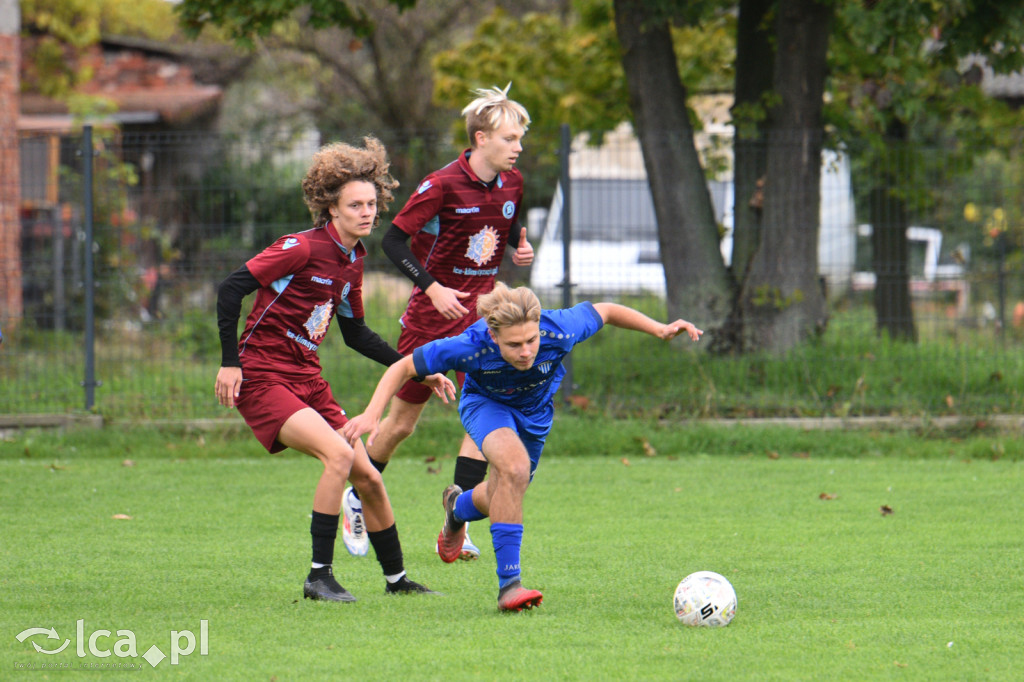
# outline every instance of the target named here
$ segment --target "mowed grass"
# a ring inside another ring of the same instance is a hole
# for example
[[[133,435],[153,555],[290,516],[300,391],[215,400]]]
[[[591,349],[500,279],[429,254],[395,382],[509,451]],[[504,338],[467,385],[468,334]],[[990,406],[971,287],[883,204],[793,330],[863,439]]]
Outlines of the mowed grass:
[[[524,582],[546,595],[541,608],[521,614],[498,614],[493,554],[485,521],[471,525],[471,534],[485,552],[478,562],[444,565],[432,551],[441,520],[440,492],[451,479],[451,453],[430,459],[413,443],[386,471],[410,575],[445,596],[386,597],[378,563],[371,557],[353,558],[339,544],[335,574],[360,600],[354,604],[313,603],[300,597],[309,558],[308,516],[319,464],[300,455],[266,456],[246,433],[232,438],[151,431],[22,436],[0,444],[3,544],[0,560],[0,665],[5,678],[26,666],[131,663],[151,671],[144,659],[111,657],[77,656],[76,622],[82,619],[85,639],[100,629],[115,633],[95,640],[98,649],[113,651],[121,630],[133,632],[139,656],[153,645],[170,654],[172,630],[200,633],[201,619],[208,622],[208,651],[161,662],[154,672],[190,679],[473,679],[518,680],[718,679],[809,680],[832,679],[1018,680],[1024,619],[1023,458],[988,442],[875,434],[699,427],[674,442],[659,429],[645,448],[635,435],[618,442],[594,428],[590,456],[570,456],[572,440],[554,438],[525,501]],[[675,586],[689,571],[715,570],[730,578],[740,599],[736,619],[725,629],[689,629],[677,623],[670,603]],[[29,627],[56,628],[60,639],[15,637]],[[31,642],[52,650],[67,638],[72,642],[61,654],[37,654]],[[64,678],[44,670],[33,679]],[[130,676],[104,672],[104,680]]]

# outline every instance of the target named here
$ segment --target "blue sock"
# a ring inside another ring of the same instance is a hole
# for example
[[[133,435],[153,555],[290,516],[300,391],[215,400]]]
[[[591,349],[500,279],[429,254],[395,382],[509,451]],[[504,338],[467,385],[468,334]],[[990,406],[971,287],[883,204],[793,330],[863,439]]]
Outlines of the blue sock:
[[[454,513],[457,519],[465,522],[474,521],[487,517],[477,509],[473,503],[472,498],[472,489],[464,492],[457,497],[454,507]]]
[[[523,524],[491,523],[492,540],[497,564],[497,574],[499,581],[499,588],[503,588],[508,584],[520,579],[520,553],[523,531]]]

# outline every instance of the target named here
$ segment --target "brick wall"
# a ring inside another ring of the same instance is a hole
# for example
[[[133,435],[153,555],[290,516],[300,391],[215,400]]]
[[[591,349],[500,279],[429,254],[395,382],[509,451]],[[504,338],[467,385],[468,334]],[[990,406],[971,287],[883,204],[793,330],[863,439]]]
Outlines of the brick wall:
[[[9,33],[6,24],[0,34],[0,323],[7,329],[22,318],[22,302],[19,207],[20,203],[20,166],[18,144],[17,123],[19,111],[19,65],[20,41],[17,29]]]

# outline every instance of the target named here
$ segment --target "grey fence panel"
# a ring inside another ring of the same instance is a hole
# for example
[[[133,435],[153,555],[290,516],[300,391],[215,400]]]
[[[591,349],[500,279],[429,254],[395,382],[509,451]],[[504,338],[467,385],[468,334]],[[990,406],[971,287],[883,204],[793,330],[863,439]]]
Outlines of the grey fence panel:
[[[20,270],[20,304],[0,311],[0,414],[81,412],[85,407],[85,259],[93,258],[96,337],[94,411],[114,419],[209,417],[226,414],[214,401],[212,388],[219,362],[215,306],[216,284],[278,236],[310,226],[299,183],[320,139],[250,140],[203,133],[115,133],[96,131],[93,173],[94,236],[91,245],[85,239],[82,136],[53,133],[22,136],[20,148],[20,252],[16,265],[2,257],[0,268]],[[867,350],[875,336],[870,225],[857,190],[859,169],[841,155],[823,156],[818,266],[830,306],[829,330],[839,341],[797,348],[785,358],[711,356],[690,350],[687,343],[659,344],[634,333],[608,329],[574,352],[577,393],[616,411],[687,415],[830,413],[874,413],[892,408],[884,399],[874,404],[857,385],[867,363],[885,363],[884,350]],[[920,340],[914,363],[950,362],[950,379],[917,407],[937,413],[973,392],[979,396],[974,409],[1018,410],[1020,397],[995,375],[1014,376],[1019,369],[1024,309],[1019,247],[1013,227],[1020,222],[1021,191],[1011,174],[985,168],[974,174],[949,174],[940,187],[925,179],[916,187],[929,198],[908,205],[909,285]],[[572,203],[572,300],[620,300],[661,319],[666,310],[657,221],[636,142],[613,138],[601,149],[576,143],[568,153]],[[525,203],[536,261],[530,269],[503,264],[502,279],[535,287],[547,307],[563,306],[563,259],[558,150],[529,149],[531,178]],[[367,267],[367,323],[395,342],[409,287],[378,249],[388,218],[370,239]],[[382,368],[351,353],[334,333],[320,352],[325,371],[351,412],[366,401]],[[393,213],[426,172],[450,162],[459,148],[448,141],[395,136],[387,141],[402,185]],[[708,190],[723,236],[721,257],[729,262],[733,213],[750,205],[751,197],[736,200],[728,173],[709,179]],[[978,387],[963,377],[980,370],[992,384]],[[894,373],[913,371],[903,354]],[[727,139],[712,147],[719,155],[730,148]],[[998,363],[998,368],[979,370],[979,363]],[[737,394],[724,399],[718,386]]]

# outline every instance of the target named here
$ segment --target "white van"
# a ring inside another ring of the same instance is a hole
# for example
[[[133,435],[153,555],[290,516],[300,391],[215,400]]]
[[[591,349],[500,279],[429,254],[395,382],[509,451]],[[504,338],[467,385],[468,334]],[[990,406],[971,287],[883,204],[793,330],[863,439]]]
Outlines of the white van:
[[[570,269],[574,292],[579,295],[602,294],[644,294],[665,295],[665,282],[659,247],[654,207],[646,177],[624,171],[621,178],[605,174],[574,177],[571,210],[573,228]],[[856,234],[849,166],[845,156],[827,150],[823,153],[819,249],[819,271],[827,278],[830,295],[838,295],[848,289],[856,254]],[[534,214],[532,222],[543,226],[531,275],[531,287],[542,295],[551,296],[560,291],[564,279],[563,268],[562,191],[559,185],[547,215]],[[717,223],[726,229],[720,250],[726,265],[731,261],[734,194],[732,181],[710,181],[708,185]]]

